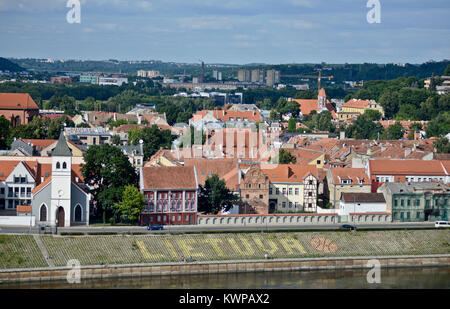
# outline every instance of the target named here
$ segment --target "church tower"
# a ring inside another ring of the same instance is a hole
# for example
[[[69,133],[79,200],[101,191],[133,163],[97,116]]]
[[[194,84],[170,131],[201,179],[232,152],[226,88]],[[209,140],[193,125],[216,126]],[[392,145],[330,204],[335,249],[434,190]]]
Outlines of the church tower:
[[[52,168],[51,191],[51,196],[50,221],[59,227],[70,226],[71,212],[71,185],[72,157],[72,153],[66,142],[63,131],[61,131],[57,144],[51,154],[52,158]]]
[[[327,110],[326,104],[327,98],[326,93],[324,88],[321,88],[318,95],[318,112],[320,113],[322,111]]]

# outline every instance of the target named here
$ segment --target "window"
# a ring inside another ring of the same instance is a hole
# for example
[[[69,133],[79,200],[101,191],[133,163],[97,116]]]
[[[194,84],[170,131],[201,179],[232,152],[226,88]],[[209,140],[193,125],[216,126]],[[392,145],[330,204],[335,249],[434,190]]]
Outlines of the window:
[[[311,197],[312,197],[312,192],[308,192],[308,196]]]
[[[282,202],[282,207],[285,208],[286,206],[286,202]]]
[[[299,189],[297,188],[295,188],[295,195],[299,195]]]
[[[249,198],[249,194],[246,194],[246,198],[248,199]]]
[[[26,177],[21,177],[20,180],[21,183],[25,183],[26,181]]]
[[[269,188],[269,195],[272,195],[272,188]]]
[[[63,169],[67,169],[67,163],[65,162],[63,162]]]
[[[407,206],[410,206],[411,205],[411,201],[409,198],[407,201]]]
[[[289,191],[289,195],[292,195],[292,188],[289,188],[288,193]]]
[[[416,204],[414,205],[419,206],[420,206],[420,200],[418,199],[416,199]]]
[[[56,169],[60,169],[61,167],[60,162],[57,162],[56,165]]]
[[[292,208],[293,203],[291,202],[289,202],[289,208]]]
[[[282,188],[282,191],[284,195],[285,195],[287,191],[286,188]]]
[[[82,220],[82,210],[80,205],[77,205],[75,209],[75,222],[81,222]]]
[[[402,208],[404,205],[404,200],[402,198],[400,201]]]
[[[297,202],[295,202],[295,208],[298,208],[299,207],[299,203]]]
[[[276,195],[279,195],[280,193],[280,192],[279,188],[276,188]]]
[[[40,221],[47,221],[47,208],[44,203],[42,206],[41,204],[40,213]]]
[[[262,199],[265,197],[263,195],[259,195],[259,198]]]

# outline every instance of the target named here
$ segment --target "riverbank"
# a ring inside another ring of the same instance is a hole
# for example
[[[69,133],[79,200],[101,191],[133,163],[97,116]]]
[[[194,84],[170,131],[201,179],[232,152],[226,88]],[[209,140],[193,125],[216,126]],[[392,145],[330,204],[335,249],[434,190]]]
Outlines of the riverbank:
[[[125,278],[138,279],[149,277],[212,274],[222,274],[268,272],[330,270],[373,269],[373,259],[379,261],[381,268],[405,268],[450,267],[450,254],[444,255],[418,256],[384,256],[329,258],[310,258],[267,260],[256,260],[209,262],[164,263],[158,264],[112,265],[80,266],[80,280]],[[33,282],[67,281],[68,275],[73,274],[73,269],[66,267],[48,267],[50,268],[0,270],[0,281],[5,283],[18,282],[22,283]]]
[[[385,266],[390,267],[441,265],[448,266],[448,255],[450,255],[450,234],[448,230],[390,230],[386,231],[295,232],[257,233],[174,234],[130,235],[63,236],[35,235],[0,235],[0,280],[54,280],[54,278],[66,278],[68,261],[76,260],[87,278],[98,276],[133,276],[136,272],[139,276],[173,274],[191,274],[200,273],[252,271],[269,271],[303,269],[340,269],[347,266],[363,267],[369,259],[383,257]],[[187,259],[189,263],[179,263]]]

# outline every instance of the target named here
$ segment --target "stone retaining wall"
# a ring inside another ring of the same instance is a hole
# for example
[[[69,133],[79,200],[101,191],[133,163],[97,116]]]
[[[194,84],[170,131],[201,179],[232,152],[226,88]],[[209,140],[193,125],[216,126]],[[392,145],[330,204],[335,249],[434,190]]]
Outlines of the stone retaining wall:
[[[347,222],[348,219],[341,221],[341,217],[336,214],[273,214],[271,215],[224,215],[220,216],[208,215],[198,215],[198,225],[213,226],[228,225],[243,226],[247,225],[251,226],[278,225],[299,225],[330,224],[338,224],[342,222]],[[386,213],[378,214],[372,213],[370,214],[352,214],[349,219],[353,222],[358,223],[373,224],[388,223],[392,222],[391,214]]]
[[[120,278],[130,277],[134,278],[169,275],[183,275],[217,273],[265,272],[284,271],[351,269],[373,268],[367,265],[369,260],[375,259],[379,260],[382,268],[407,267],[450,267],[450,254],[443,255],[403,256],[361,257],[325,258],[313,258],[266,260],[228,261],[148,264],[81,266],[81,280],[89,279]],[[0,281],[7,282],[31,282],[65,280],[70,269],[66,267],[55,267],[51,268],[0,270]]]

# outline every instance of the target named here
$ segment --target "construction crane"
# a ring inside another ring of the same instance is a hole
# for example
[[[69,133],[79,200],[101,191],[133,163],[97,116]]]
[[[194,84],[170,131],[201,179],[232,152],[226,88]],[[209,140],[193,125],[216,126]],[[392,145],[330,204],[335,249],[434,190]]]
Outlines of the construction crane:
[[[329,80],[333,79],[335,77],[333,76],[322,76],[322,72],[323,71],[319,70],[319,74],[318,76],[316,75],[281,75],[281,77],[294,78],[317,78],[318,80],[318,90],[322,89],[321,88],[321,80],[322,78],[326,78]]]

